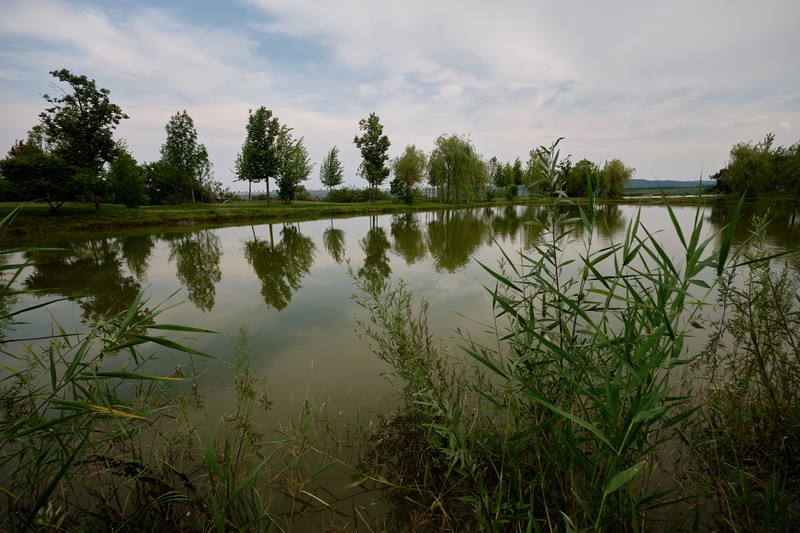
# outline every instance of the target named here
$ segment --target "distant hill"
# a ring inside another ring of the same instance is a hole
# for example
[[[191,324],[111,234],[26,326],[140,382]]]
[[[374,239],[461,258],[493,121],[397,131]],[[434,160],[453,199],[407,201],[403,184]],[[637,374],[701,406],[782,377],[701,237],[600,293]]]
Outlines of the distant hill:
[[[667,180],[658,180],[632,179],[625,188],[626,191],[646,189],[652,189],[656,190],[661,189],[697,189],[701,184],[700,180],[689,181]],[[701,185],[705,188],[713,186],[715,182],[708,180],[704,180]]]

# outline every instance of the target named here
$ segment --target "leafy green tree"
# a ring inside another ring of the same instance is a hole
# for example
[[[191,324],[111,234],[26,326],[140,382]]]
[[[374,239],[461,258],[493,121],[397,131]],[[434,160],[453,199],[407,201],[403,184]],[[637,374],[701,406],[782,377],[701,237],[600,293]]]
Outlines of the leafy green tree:
[[[425,175],[427,164],[427,157],[425,153],[414,145],[407,145],[402,155],[396,158],[392,162],[392,169],[395,176],[391,183],[391,190],[392,194],[410,204],[414,201],[415,192],[419,183],[421,183]]]
[[[572,167],[565,180],[565,191],[569,197],[584,197],[588,195],[588,186],[590,182],[596,192],[600,185],[601,179],[601,169],[593,162],[584,158],[579,161]]]
[[[8,152],[8,156],[0,161],[0,174],[2,178],[3,199],[7,201],[46,201],[54,212],[67,200],[74,198],[80,186],[73,167],[64,161],[60,156],[43,151],[35,142],[18,140]]]
[[[343,184],[343,174],[344,176],[343,166],[339,159],[339,151],[337,146],[333,146],[324,159],[320,168],[320,179],[322,184],[329,189],[329,193],[333,188]]]
[[[120,143],[118,155],[110,164],[107,176],[110,192],[115,202],[124,204],[131,209],[147,203],[144,175],[141,168],[123,143]]]
[[[113,132],[121,120],[129,118],[118,105],[112,103],[109,98],[109,89],[98,88],[94,80],[90,80],[84,75],[77,75],[65,69],[49,72],[61,82],[69,84],[69,90],[56,86],[60,93],[59,97],[44,94],[44,98],[52,105],[39,115],[42,127],[40,131],[49,145],[51,153],[73,168],[74,176],[78,179],[68,184],[68,188],[77,183],[79,189],[78,194],[88,193],[94,195],[96,209],[100,208],[99,198],[104,184],[100,176],[104,165],[114,159],[117,153],[117,147],[113,138]]]
[[[605,163],[602,173],[602,184],[605,195],[616,198],[621,196],[627,183],[632,179],[635,169],[631,167],[627,167],[620,159],[613,159]]]
[[[187,198],[187,185],[183,180],[185,174],[181,172],[179,168],[160,160],[155,162],[148,163],[141,166],[147,196],[151,205],[176,205],[184,202]]]
[[[369,184],[371,192],[370,200],[374,204],[376,197],[377,187],[381,185],[390,174],[390,170],[386,165],[389,158],[388,153],[390,142],[387,136],[383,134],[383,127],[380,123],[380,119],[375,113],[371,113],[368,118],[359,121],[359,129],[364,132],[362,136],[354,136],[354,142],[361,152],[362,162],[359,168],[359,173]]]
[[[241,151],[238,155],[235,164],[237,180],[248,181],[248,199],[250,201],[252,184],[263,180],[266,184],[267,198],[267,203],[270,203],[270,179],[275,179],[280,172],[280,156],[278,144],[278,140],[281,129],[278,119],[272,115],[272,111],[261,106],[254,112],[250,109],[248,123],[246,127],[247,135]]]
[[[469,138],[453,134],[449,136],[443,135],[436,139],[434,149],[431,154],[428,169],[431,183],[437,183],[440,200],[447,202],[467,202],[472,201],[479,197],[485,188],[488,180],[486,166],[474,147]]]
[[[524,174],[521,161],[518,156],[514,162],[511,168],[511,180],[512,184],[519,186],[524,184]]]
[[[177,171],[173,174],[179,180],[179,186],[187,192],[186,197],[195,203],[197,194],[202,196],[205,187],[211,180],[211,165],[205,145],[198,143],[197,133],[192,119],[184,110],[171,117],[165,128],[167,135],[166,141],[161,148],[161,162],[171,166]]]
[[[302,138],[294,140],[291,135],[291,130],[283,126],[278,136],[279,172],[277,177],[278,195],[282,202],[289,204],[302,188],[301,182],[309,179],[313,167]]]

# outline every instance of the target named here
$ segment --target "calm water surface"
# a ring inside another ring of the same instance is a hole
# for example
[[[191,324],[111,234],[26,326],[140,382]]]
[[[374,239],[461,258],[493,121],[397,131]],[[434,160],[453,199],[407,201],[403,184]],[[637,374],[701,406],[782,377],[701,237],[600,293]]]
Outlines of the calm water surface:
[[[266,378],[272,407],[264,423],[277,425],[295,417],[305,397],[331,400],[346,419],[364,408],[375,411],[390,391],[381,373],[385,368],[357,336],[355,317],[363,312],[352,297],[356,289],[349,271],[408,282],[416,297],[430,301],[431,329],[444,344],[458,345],[457,327],[479,340],[491,341],[483,324],[492,322],[492,309],[482,284],[492,285],[492,279],[478,263],[496,267],[504,249],[510,256],[529,251],[539,232],[535,222],[544,213],[541,207],[517,206],[241,226],[212,229],[125,233],[115,237],[58,243],[64,250],[41,252],[8,259],[12,262],[28,259],[35,263],[20,276],[19,287],[39,291],[37,296],[21,296],[15,307],[66,297],[63,301],[24,315],[28,324],[4,331],[7,351],[13,352],[19,340],[49,335],[54,320],[68,330],[84,330],[109,313],[125,310],[143,288],[152,307],[163,302],[170,307],[159,321],[213,329],[218,335],[194,335],[183,342],[216,357],[198,361],[200,393],[207,399],[211,419],[233,405],[232,365],[240,327],[248,328],[251,351],[251,368]],[[621,205],[602,207],[606,223],[598,230],[596,247],[619,241],[638,207]],[[642,223],[658,236],[666,250],[679,258],[681,251],[665,207],[641,207]],[[795,212],[776,212],[769,239],[776,250],[800,246]],[[707,207],[700,210],[708,232],[718,231],[729,219],[729,209]],[[184,356],[161,354],[155,371],[166,373],[189,364]],[[682,226],[689,228],[695,218],[695,208],[678,206],[674,211]],[[739,242],[748,235],[746,223],[736,236]]]

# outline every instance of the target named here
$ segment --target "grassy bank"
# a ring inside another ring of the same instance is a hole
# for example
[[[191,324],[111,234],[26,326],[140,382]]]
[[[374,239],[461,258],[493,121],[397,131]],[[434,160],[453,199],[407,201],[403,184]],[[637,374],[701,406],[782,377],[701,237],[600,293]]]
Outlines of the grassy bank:
[[[445,204],[435,201],[430,201],[408,204],[381,201],[374,204],[358,203],[296,202],[288,205],[277,202],[268,205],[264,202],[241,202],[222,204],[194,204],[175,206],[153,206],[130,209],[120,205],[103,205],[99,211],[89,204],[67,203],[54,213],[46,204],[38,203],[23,204],[13,225],[6,228],[0,237],[0,241],[7,244],[28,244],[35,242],[38,246],[51,239],[66,235],[93,234],[138,228],[189,226],[217,226],[255,222],[264,223],[287,220],[304,220],[403,212],[516,204],[545,204],[549,200],[545,198],[532,199],[517,199],[512,202],[503,199],[466,204]],[[615,203],[664,203],[662,198],[641,197],[607,201]],[[20,205],[10,203],[0,203],[0,218],[4,217]],[[674,204],[696,204],[697,197],[687,196],[670,200]],[[736,197],[708,197],[703,201],[735,203]]]

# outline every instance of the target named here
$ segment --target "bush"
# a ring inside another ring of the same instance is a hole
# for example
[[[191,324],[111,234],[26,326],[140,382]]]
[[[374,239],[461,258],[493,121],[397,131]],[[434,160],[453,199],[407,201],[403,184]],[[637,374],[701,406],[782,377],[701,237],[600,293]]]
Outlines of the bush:
[[[330,190],[324,201],[336,203],[361,203],[370,201],[370,188],[360,189],[348,187],[342,187],[344,188]],[[376,201],[386,200],[390,200],[391,198],[387,193],[379,189],[376,195]]]

